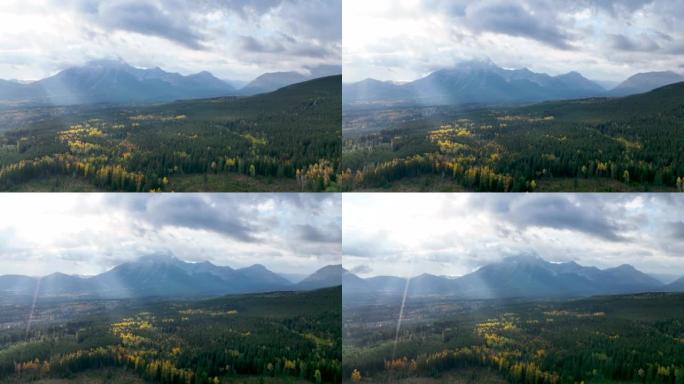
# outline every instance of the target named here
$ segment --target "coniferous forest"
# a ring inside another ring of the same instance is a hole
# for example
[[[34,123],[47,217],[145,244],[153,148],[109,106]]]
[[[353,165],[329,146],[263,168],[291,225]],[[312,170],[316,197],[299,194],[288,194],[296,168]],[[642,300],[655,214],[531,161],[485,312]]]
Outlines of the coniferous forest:
[[[10,191],[323,191],[336,188],[336,175],[341,149],[341,76],[330,76],[288,86],[274,92],[248,97],[230,97],[172,102],[165,104],[138,106],[120,106],[101,105],[90,106],[5,108],[0,115],[0,190]]]
[[[343,326],[344,344],[344,382],[431,383],[597,383],[611,382],[684,384],[684,298],[683,294],[647,293],[635,295],[596,297],[578,300],[529,300],[517,299],[472,301],[443,298],[409,299],[403,310],[401,328],[396,328],[402,298],[385,299],[376,304],[345,302]]]
[[[77,380],[94,375],[97,379],[127,378],[128,382],[144,382],[190,384],[212,384],[234,382],[257,383],[341,383],[341,287],[305,292],[281,292],[232,296],[203,300],[176,299],[100,300],[57,298],[40,300],[35,304],[28,298],[3,298],[0,314],[0,383],[25,382],[52,379]]]
[[[338,179],[343,190],[401,190],[505,192],[546,191],[684,191],[683,129],[684,111],[681,101],[684,96],[684,83],[677,83],[647,93],[621,98],[598,98],[551,102],[522,107],[476,107],[452,106],[430,107],[360,108],[345,110],[343,158]]]

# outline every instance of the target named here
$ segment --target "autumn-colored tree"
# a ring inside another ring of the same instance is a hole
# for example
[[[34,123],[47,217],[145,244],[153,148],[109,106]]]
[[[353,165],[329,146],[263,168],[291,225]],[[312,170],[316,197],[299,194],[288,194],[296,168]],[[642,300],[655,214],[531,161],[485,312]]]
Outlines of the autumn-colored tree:
[[[362,377],[360,372],[358,369],[354,369],[352,373],[351,378],[353,382],[358,383],[361,381]]]

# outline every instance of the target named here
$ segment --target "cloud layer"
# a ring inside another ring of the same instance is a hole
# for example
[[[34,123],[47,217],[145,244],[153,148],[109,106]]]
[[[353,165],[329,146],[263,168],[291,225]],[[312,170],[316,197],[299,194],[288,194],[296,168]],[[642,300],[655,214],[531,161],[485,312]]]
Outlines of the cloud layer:
[[[73,274],[97,274],[121,263],[146,255],[159,253],[172,254],[186,261],[210,261],[216,264],[242,267],[260,263],[282,273],[307,273],[329,264],[339,264],[341,255],[341,196],[336,194],[193,194],[165,195],[91,194],[13,194],[0,199],[0,210],[3,214],[0,223],[0,274],[20,274],[43,275],[58,271]]]
[[[684,223],[679,213],[684,207],[684,196],[662,194],[443,194],[352,194],[343,196],[343,261],[345,268],[356,271],[366,276],[390,274],[403,276],[424,273],[458,276],[471,272],[481,266],[509,256],[535,254],[551,261],[575,261],[583,265],[605,268],[628,263],[643,271],[658,274],[670,274],[684,270]]]
[[[684,2],[664,0],[637,0],[633,1],[597,0],[564,1],[560,0],[485,0],[479,1],[457,0],[378,0],[371,3],[360,0],[346,0],[344,4],[343,59],[345,81],[356,81],[370,77],[386,80],[405,81],[417,78],[437,69],[452,66],[458,61],[489,58],[499,65],[510,68],[526,67],[539,72],[560,74],[575,70],[590,78],[598,80],[620,81],[638,72],[661,70],[677,70],[684,61],[684,32],[679,21],[684,15]]]
[[[144,67],[158,67],[187,74],[207,70],[224,79],[250,80],[265,72],[289,70],[307,71],[307,68],[323,65],[341,65],[341,0],[262,0],[258,1],[236,0],[195,0],[10,0],[0,3],[0,71],[2,78],[31,79],[43,78],[69,66],[82,64],[90,60],[104,58],[121,58],[133,65]]]

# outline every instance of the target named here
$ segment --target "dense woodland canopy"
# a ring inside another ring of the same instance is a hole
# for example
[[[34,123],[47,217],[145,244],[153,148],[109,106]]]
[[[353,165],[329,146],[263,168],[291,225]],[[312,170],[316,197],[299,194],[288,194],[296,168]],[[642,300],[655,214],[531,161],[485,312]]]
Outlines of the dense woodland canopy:
[[[582,190],[583,180],[595,180],[593,189],[610,190],[614,188],[629,190],[684,190],[684,82],[661,88],[649,93],[618,99],[593,99],[546,103],[520,108],[493,108],[465,111],[461,108],[439,107],[357,111],[345,112],[343,158],[338,178],[343,190],[389,187],[397,181],[423,175],[433,175],[473,191],[531,191],[548,189],[556,180],[574,180],[566,189]]]
[[[293,85],[271,93],[244,98],[234,97],[174,102],[169,104],[135,107],[37,107],[3,111],[0,121],[0,190],[11,190],[27,182],[49,178],[77,178],[101,190],[120,191],[167,191],[173,189],[174,181],[193,175],[203,175],[205,179],[211,175],[238,175],[275,182],[291,180],[289,189],[300,191],[321,191],[335,188],[335,177],[341,150],[341,76],[331,76]],[[210,185],[198,189],[213,189]]]
[[[163,383],[208,384],[231,382],[231,378],[246,377],[296,378],[316,383],[341,383],[341,287],[303,293],[287,292],[234,296],[202,301],[94,301],[38,302],[30,328],[26,323],[31,303],[1,305],[0,321],[0,379],[29,381],[41,378],[69,378],[80,372],[115,367],[126,369],[151,382]]]
[[[684,294],[654,294],[604,297],[556,302],[510,300],[506,302],[435,299],[407,302],[396,346],[395,339],[399,303],[344,308],[344,376],[346,382],[361,378],[378,382],[392,382],[409,377],[441,377],[449,372],[470,369],[485,369],[512,383],[584,383],[595,382],[684,383]]]

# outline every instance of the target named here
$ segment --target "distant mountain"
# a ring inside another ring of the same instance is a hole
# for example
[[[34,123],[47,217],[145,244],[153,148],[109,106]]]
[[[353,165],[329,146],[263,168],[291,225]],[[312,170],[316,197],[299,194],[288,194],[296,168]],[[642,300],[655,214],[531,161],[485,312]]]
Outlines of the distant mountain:
[[[298,72],[274,72],[272,73],[267,73],[260,76],[250,82],[240,90],[240,94],[245,95],[252,95],[262,93],[270,92],[288,85],[301,82],[308,80],[308,77]]]
[[[648,92],[657,88],[667,85],[684,81],[684,76],[671,71],[665,71],[661,72],[654,72],[640,73],[633,75],[610,91],[610,94],[614,96],[624,96]]]
[[[0,82],[0,101],[8,101],[32,104],[66,105],[98,103],[123,103],[161,101],[171,101],[177,99],[208,98],[235,94],[235,88],[206,71],[187,76],[166,72],[159,68],[145,69],[134,67],[120,60],[94,60],[82,66],[68,68],[50,77],[26,84],[15,83],[4,81]]]
[[[388,81],[381,81],[373,79],[367,79],[356,83],[345,84],[343,88],[343,100],[346,102],[353,102],[360,101],[369,102],[390,103],[394,101],[411,98],[411,94],[410,90],[399,85]]]
[[[155,296],[209,296],[240,293],[250,293],[283,290],[308,290],[340,285],[340,277],[335,281],[332,271],[339,270],[340,266],[331,266],[323,268],[307,278],[310,284],[293,284],[279,275],[258,264],[246,268],[236,269],[225,266],[217,266],[209,262],[193,263],[185,262],[169,255],[153,255],[120,265],[99,275],[85,278],[57,273],[40,278],[12,275],[0,276],[0,292],[17,295],[31,296],[38,292],[39,296],[91,296],[113,298],[146,297]]]
[[[271,92],[287,86],[311,80],[341,74],[341,66],[325,65],[309,68],[307,74],[296,72],[282,72],[266,73],[249,82],[230,80],[222,80],[205,71],[185,76],[177,73],[167,72],[158,67],[146,69],[134,67],[121,60],[93,60],[81,66],[68,68],[48,78],[28,83],[6,80],[0,80],[0,104],[21,105],[71,105],[101,103],[122,104],[148,102],[164,102],[176,100],[210,98],[228,96],[247,96]]]
[[[336,66],[324,65],[315,67],[309,69],[309,74],[305,74],[293,71],[285,72],[274,72],[262,74],[239,90],[239,94],[247,96],[263,93],[271,92],[290,85],[319,78],[333,76],[341,74],[341,66]]]
[[[566,99],[605,95],[605,91],[601,86],[585,78],[577,72],[556,76],[533,72],[525,68],[512,70],[502,68],[489,61],[465,61],[451,68],[436,71],[422,78],[401,85],[369,79],[357,83],[346,85],[343,94],[343,100],[346,104],[369,103],[379,102],[433,105],[450,104],[488,104],[530,102],[559,99]]]
[[[508,257],[499,262],[486,265],[472,273],[455,278],[425,274],[414,277],[408,283],[408,291],[411,296],[450,295],[466,298],[547,297],[572,297],[605,294],[617,294],[655,291],[663,287],[662,283],[628,265],[603,270],[593,267],[585,267],[573,262],[565,263],[552,263],[535,256]],[[383,277],[384,289],[371,282],[372,279],[363,279],[348,272],[343,289],[344,295],[366,292],[382,293],[393,295],[402,294],[406,284],[406,279]]]
[[[249,288],[263,291],[266,290],[274,290],[285,289],[292,285],[290,281],[279,275],[271,271],[261,264],[256,264],[249,267],[236,270],[238,273],[246,278],[251,284],[245,283]]]
[[[329,265],[318,270],[298,283],[295,288],[299,290],[309,290],[327,287],[342,285],[342,277],[343,271],[341,265]]]
[[[677,280],[669,284],[668,284],[664,287],[664,291],[673,292],[684,292],[684,276]]]

